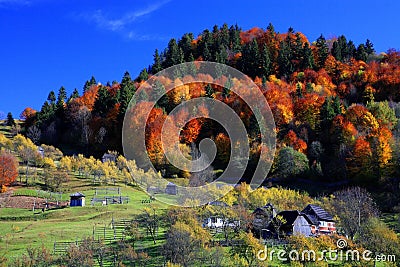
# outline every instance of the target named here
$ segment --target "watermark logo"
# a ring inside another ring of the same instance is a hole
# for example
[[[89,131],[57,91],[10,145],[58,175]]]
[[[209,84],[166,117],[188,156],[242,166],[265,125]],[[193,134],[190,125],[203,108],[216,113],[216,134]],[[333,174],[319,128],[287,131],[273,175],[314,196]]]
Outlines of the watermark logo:
[[[290,261],[308,261],[313,262],[320,261],[343,262],[355,262],[364,261],[368,262],[372,261],[381,262],[396,262],[396,256],[394,255],[377,254],[367,249],[362,251],[355,249],[349,249],[345,250],[348,246],[347,240],[343,239],[338,239],[336,243],[337,248],[319,251],[305,249],[300,251],[293,249],[289,251],[284,249],[276,249],[272,248],[268,249],[266,245],[264,249],[259,250],[257,254],[257,259],[260,261],[272,261],[276,259],[283,262]]]
[[[259,187],[266,177],[270,169],[275,151],[276,137],[275,125],[272,113],[263,94],[256,84],[249,77],[237,70],[226,65],[212,62],[188,62],[168,68],[152,76],[139,87],[129,104],[125,115],[123,129],[123,148],[126,159],[135,161],[138,167],[147,170],[154,170],[154,175],[143,175],[138,183],[148,194],[155,187],[162,191],[170,183],[159,174],[153,163],[162,160],[163,164],[187,173],[196,173],[199,182],[189,186],[182,186],[176,185],[176,195],[153,195],[159,200],[172,205],[191,206],[203,205],[220,198],[234,187],[222,185],[235,185],[242,179],[248,163],[250,152],[248,126],[243,120],[239,111],[246,112],[251,111],[255,120],[251,122],[254,126],[258,125],[259,131],[257,138],[260,151],[260,156],[252,177],[246,177],[253,189]],[[191,121],[200,118],[210,119],[222,126],[230,141],[230,157],[226,168],[217,180],[204,182],[204,178],[218,152],[214,140],[205,138],[196,144],[197,156],[188,157],[187,153],[183,153],[180,135],[185,125]],[[174,107],[167,113],[153,111],[167,97],[173,97]],[[204,88],[208,85],[217,88],[225,88],[216,96],[204,95],[199,88]],[[146,139],[152,133],[157,141],[152,144],[152,149],[163,153],[162,159],[158,153],[150,155],[147,148]]]
[[[338,239],[336,243],[338,249],[343,249],[347,247],[347,245],[348,245],[346,240],[342,239]]]

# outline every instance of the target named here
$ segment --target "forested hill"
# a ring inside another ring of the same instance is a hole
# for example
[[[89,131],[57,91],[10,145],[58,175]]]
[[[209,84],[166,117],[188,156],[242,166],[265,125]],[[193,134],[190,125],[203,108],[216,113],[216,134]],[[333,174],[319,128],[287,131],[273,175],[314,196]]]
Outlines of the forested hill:
[[[190,33],[185,34],[179,39],[171,39],[164,51],[155,51],[153,64],[143,70],[134,81],[127,71],[120,82],[101,84],[93,77],[85,83],[82,96],[76,88],[69,97],[62,86],[57,93],[51,92],[39,112],[26,107],[22,115],[25,120],[25,134],[38,143],[43,142],[82,152],[98,156],[108,150],[121,151],[121,131],[123,118],[130,99],[140,85],[150,75],[175,64],[196,60],[213,61],[227,64],[240,70],[254,79],[268,101],[273,113],[278,131],[278,151],[271,175],[282,177],[299,176],[329,180],[351,179],[357,182],[378,182],[397,175],[399,156],[395,149],[398,145],[397,117],[400,113],[400,52],[393,50],[379,55],[375,53],[372,42],[368,40],[361,44],[356,44],[343,35],[328,40],[322,35],[316,40],[308,40],[305,35],[291,28],[285,33],[277,33],[271,23],[266,29],[254,28],[243,32],[239,27],[224,25],[220,27],[216,26],[211,30],[205,30],[197,37]],[[229,140],[221,127],[213,127],[212,122],[198,119],[187,124],[182,133],[182,145],[189,146],[207,135],[216,141],[219,151],[214,168],[223,168],[229,158]],[[194,90],[199,95],[220,99],[230,104],[235,95],[212,86],[205,86],[191,91],[187,98],[194,97]],[[171,92],[157,105],[158,119],[162,119],[180,100]],[[251,129],[249,141],[252,145],[250,167],[256,160],[260,149],[258,141]],[[174,172],[157,155],[153,157],[155,165],[171,174]],[[151,151],[153,140],[146,140],[150,154],[158,154],[163,151]],[[286,167],[287,159],[295,162]],[[146,100],[145,92],[141,99]],[[252,125],[245,125],[249,130]]]

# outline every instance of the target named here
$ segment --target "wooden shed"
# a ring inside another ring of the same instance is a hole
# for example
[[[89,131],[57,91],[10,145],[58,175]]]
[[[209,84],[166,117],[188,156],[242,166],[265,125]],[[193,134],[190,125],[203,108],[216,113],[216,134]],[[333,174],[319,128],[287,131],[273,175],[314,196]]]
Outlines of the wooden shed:
[[[165,193],[171,195],[176,195],[177,193],[177,186],[173,183],[169,182],[166,186]]]
[[[76,192],[76,193],[70,195],[70,207],[85,206],[85,195],[80,192]]]

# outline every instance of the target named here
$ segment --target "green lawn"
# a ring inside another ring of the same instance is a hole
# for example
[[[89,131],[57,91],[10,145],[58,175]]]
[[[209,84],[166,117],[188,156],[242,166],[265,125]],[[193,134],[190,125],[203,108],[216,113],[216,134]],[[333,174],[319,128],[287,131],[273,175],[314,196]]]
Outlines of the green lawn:
[[[28,246],[39,246],[43,245],[50,249],[53,248],[54,241],[75,241],[92,235],[93,231],[93,227],[108,225],[112,219],[116,220],[123,219],[131,219],[142,212],[145,207],[150,205],[156,209],[159,214],[165,212],[167,205],[158,201],[154,201],[150,204],[142,204],[142,200],[149,199],[148,195],[136,187],[119,184],[117,186],[121,187],[122,195],[131,198],[128,204],[116,204],[105,206],[98,204],[94,206],[90,206],[90,200],[95,194],[95,187],[100,188],[109,188],[114,186],[93,186],[86,181],[90,180],[76,178],[70,186],[70,192],[62,195],[64,200],[72,192],[79,191],[86,195],[86,207],[69,207],[33,213],[31,209],[0,208],[0,247],[6,249],[9,255],[19,255],[25,252]],[[15,190],[15,195],[20,195],[37,196],[36,188],[31,187]],[[160,228],[160,240],[164,238],[165,229]],[[150,246],[150,241],[143,240],[143,247]]]

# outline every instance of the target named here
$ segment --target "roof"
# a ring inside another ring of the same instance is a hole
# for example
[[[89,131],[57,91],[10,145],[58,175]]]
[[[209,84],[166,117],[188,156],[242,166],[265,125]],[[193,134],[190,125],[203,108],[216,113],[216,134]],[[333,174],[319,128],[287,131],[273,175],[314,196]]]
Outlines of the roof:
[[[334,221],[332,216],[322,208],[316,205],[310,204],[303,209],[302,213],[306,214],[309,219],[314,223],[312,224],[318,225],[318,221]]]
[[[168,187],[176,187],[176,184],[175,184],[171,182],[167,182],[169,183],[165,186]]]
[[[307,215],[297,210],[291,210],[289,211],[283,211],[277,214],[278,215],[282,216],[286,221],[287,222],[282,225],[293,225],[297,218],[300,216],[304,217],[307,221],[307,222],[311,224],[313,223]],[[274,220],[276,218],[275,216]]]
[[[258,214],[269,215],[274,209],[273,205],[269,203],[264,206],[262,207],[257,207],[253,212],[253,214]]]
[[[71,194],[70,197],[85,197],[85,195],[80,192],[78,192]]]
[[[301,213],[297,210],[293,210],[289,211],[283,211],[277,214],[283,217],[286,221],[287,222],[283,225],[292,225],[297,218],[300,214]]]

